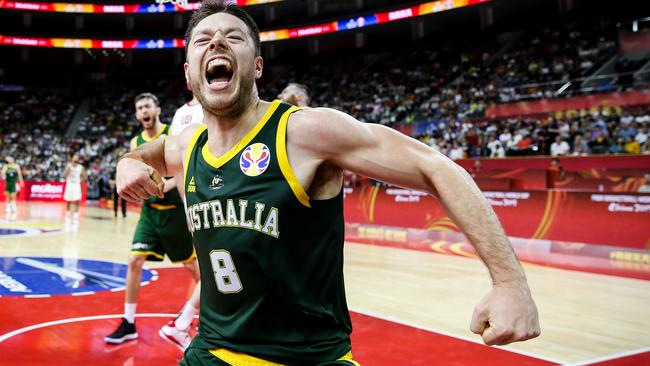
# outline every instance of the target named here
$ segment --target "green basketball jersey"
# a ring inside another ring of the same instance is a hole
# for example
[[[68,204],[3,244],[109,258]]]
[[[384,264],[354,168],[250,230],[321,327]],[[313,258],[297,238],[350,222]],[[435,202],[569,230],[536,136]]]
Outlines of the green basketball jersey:
[[[199,127],[192,137],[185,160],[185,185],[188,214],[194,230],[194,240],[201,271],[201,299],[200,332],[191,346],[204,349],[222,348],[289,365],[308,365],[335,360],[350,351],[351,324],[345,297],[343,273],[343,245],[344,239],[343,194],[328,200],[310,201],[290,167],[286,150],[286,125],[290,114],[299,109],[275,100],[258,124],[236,145],[220,158],[215,157],[207,147],[208,134],[205,126]]]
[[[8,164],[7,167],[5,174],[6,181],[6,185],[9,186],[15,186],[17,182],[18,178],[18,166],[15,164]]]
[[[183,202],[177,189],[173,189],[166,193],[162,199],[156,196],[152,196],[143,202],[144,204],[158,209],[166,209],[173,208],[170,206],[182,206]],[[131,140],[131,144],[132,148],[137,147],[143,144],[154,140],[162,136],[168,135],[169,131],[169,127],[167,124],[163,124],[163,128],[154,137],[150,137],[143,131]],[[176,183],[180,185],[180,182]]]

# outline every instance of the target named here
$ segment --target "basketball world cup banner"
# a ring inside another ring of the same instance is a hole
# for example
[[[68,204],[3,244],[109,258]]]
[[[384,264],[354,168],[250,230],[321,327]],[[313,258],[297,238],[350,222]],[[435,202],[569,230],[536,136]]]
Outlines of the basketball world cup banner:
[[[487,191],[482,193],[499,218],[508,236],[522,238],[543,239],[644,249],[650,249],[650,194],[606,194],[595,192],[552,191]],[[345,211],[346,222],[443,231],[460,232],[458,228],[447,215],[442,206],[434,197],[421,192],[392,188],[366,186],[358,188],[346,188]]]

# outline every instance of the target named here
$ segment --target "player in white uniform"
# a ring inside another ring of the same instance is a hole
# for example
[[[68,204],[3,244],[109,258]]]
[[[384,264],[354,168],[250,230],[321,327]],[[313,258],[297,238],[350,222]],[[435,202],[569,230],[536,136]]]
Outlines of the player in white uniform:
[[[86,180],[86,173],[84,167],[79,162],[79,157],[75,154],[70,162],[66,167],[63,173],[63,176],[66,181],[66,185],[64,195],[64,199],[67,203],[66,212],[66,221],[70,221],[70,216],[74,214],[74,223],[78,225],[79,217],[79,202],[82,198],[81,183]]]
[[[198,124],[203,123],[203,111],[201,106],[194,97],[191,101],[178,108],[174,115],[170,128],[170,136],[176,136],[180,134],[185,128],[193,124]]]
[[[200,301],[200,281],[196,285],[192,294],[176,319],[172,321],[170,321],[159,330],[159,335],[165,340],[175,345],[183,350],[189,345],[190,338],[188,334],[189,329],[194,316],[198,313]],[[201,106],[194,97],[191,101],[178,108],[174,115],[170,128],[169,136],[177,136],[187,127],[194,124],[199,124],[203,123],[203,111]],[[182,182],[183,178],[182,173],[173,178],[178,182]],[[181,186],[178,190],[184,201],[184,190]]]

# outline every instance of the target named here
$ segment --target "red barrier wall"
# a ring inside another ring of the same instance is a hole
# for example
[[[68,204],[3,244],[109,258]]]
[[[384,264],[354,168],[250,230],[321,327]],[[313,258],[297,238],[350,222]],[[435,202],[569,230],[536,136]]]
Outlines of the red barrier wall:
[[[32,201],[64,202],[63,198],[66,182],[41,182],[25,181],[23,186],[17,196],[17,200]],[[86,202],[87,185],[82,183],[82,197],[81,202]],[[4,192],[6,181],[0,181],[0,191]],[[2,194],[0,200],[4,201],[6,198],[4,194]]]
[[[607,194],[583,192],[548,191],[519,191],[517,192],[483,192],[500,219],[508,236],[524,238],[544,239],[650,249],[650,194]],[[346,188],[345,214],[347,222],[435,230],[460,231],[448,217],[436,199],[423,193],[393,188],[385,188],[365,186],[361,188]]]
[[[460,165],[472,173],[476,182],[482,190],[543,190],[551,188],[570,190],[618,192],[636,192],[641,185],[646,184],[643,174],[650,173],[650,155],[622,155],[614,156],[562,157],[560,161],[565,171],[564,177],[548,181],[548,171],[551,161],[551,157],[508,158],[502,159],[481,159],[481,169],[478,173],[473,170],[474,160],[467,159],[456,161]]]
[[[650,155],[604,155],[600,156],[583,156],[561,157],[559,158],[566,172],[575,171],[582,171],[599,168],[614,169],[641,169],[650,170]],[[483,170],[491,170],[502,169],[506,170],[517,169],[547,169],[550,165],[552,157],[544,156],[542,157],[528,157],[493,159],[485,159],[481,158],[481,166]],[[460,165],[466,169],[472,169],[475,159],[463,159],[455,161]]]
[[[629,91],[629,92],[584,96],[571,98],[551,99],[503,104],[493,105],[487,108],[486,112],[486,116],[495,118],[500,117],[523,115],[544,114],[559,111],[587,109],[598,106],[618,106],[641,105],[650,104],[650,91]]]

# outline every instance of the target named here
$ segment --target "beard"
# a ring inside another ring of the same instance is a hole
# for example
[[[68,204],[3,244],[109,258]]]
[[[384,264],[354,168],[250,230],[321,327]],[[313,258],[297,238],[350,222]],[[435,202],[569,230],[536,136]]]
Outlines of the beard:
[[[192,86],[194,90],[199,90],[200,92],[194,95],[201,105],[204,111],[219,117],[235,118],[243,114],[250,105],[256,101],[257,97],[257,90],[255,86],[255,79],[252,73],[250,77],[242,77],[235,87],[234,95],[229,98],[231,100],[223,101],[216,100],[210,95],[211,91],[206,88],[202,78]]]

